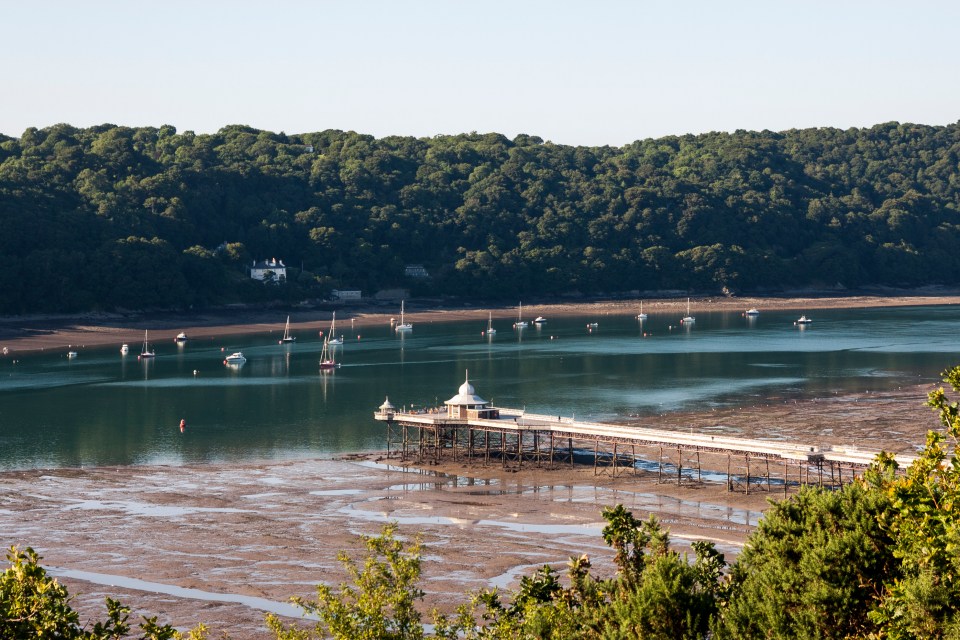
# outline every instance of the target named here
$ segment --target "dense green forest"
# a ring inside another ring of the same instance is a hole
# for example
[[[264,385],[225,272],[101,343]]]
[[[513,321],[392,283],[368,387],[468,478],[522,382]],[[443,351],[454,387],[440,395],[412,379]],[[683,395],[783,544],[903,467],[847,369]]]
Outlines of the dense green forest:
[[[526,295],[609,295],[632,291],[759,292],[798,287],[957,284],[960,271],[960,125],[930,126],[889,123],[868,128],[718,133],[642,140],[622,147],[570,147],[522,134],[511,140],[499,134],[381,138],[338,130],[290,135],[231,125],[210,136],[178,131],[170,126],[133,128],[105,125],[82,129],[64,124],[25,131],[19,139],[0,136],[0,291],[0,314],[46,311],[181,308],[274,299],[289,302],[326,296],[332,288],[361,289],[366,296],[382,288],[405,287],[420,295],[513,300]],[[252,260],[276,257],[292,267],[284,284],[268,287],[248,279],[246,269]],[[407,264],[424,264],[431,278],[413,280],[404,274]]]

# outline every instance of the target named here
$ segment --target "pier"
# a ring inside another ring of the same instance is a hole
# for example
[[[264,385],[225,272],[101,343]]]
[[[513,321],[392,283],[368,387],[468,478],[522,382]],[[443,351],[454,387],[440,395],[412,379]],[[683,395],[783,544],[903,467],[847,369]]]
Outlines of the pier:
[[[791,486],[812,485],[838,487],[862,474],[880,452],[861,450],[855,447],[822,447],[801,443],[764,440],[581,421],[561,416],[531,414],[522,410],[497,407],[479,397],[467,378],[454,396],[439,407],[414,411],[399,410],[387,399],[374,414],[374,419],[386,424],[387,456],[421,464],[436,464],[442,460],[473,461],[519,469],[526,465],[545,468],[592,464],[595,475],[656,474],[657,482],[700,483],[721,476],[729,491],[782,490],[785,496]],[[899,455],[894,458],[901,469],[909,465],[915,457]]]

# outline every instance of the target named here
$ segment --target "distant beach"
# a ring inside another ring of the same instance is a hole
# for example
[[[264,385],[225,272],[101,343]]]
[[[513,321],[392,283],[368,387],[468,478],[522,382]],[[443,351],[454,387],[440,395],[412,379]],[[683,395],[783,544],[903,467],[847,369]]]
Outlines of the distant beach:
[[[289,313],[292,333],[327,331],[333,310],[253,310],[245,309],[227,309],[193,314],[179,313],[37,315],[0,317],[0,350],[6,348],[9,354],[50,349],[128,344],[136,345],[143,341],[143,330],[149,330],[152,343],[170,341],[183,330],[189,337],[204,338],[233,335],[282,332],[285,319]],[[873,295],[858,295],[827,297],[691,297],[691,304],[698,313],[710,311],[789,310],[806,313],[820,309],[951,305],[960,304],[960,294]],[[406,304],[406,319],[415,323],[443,322],[476,319],[479,324],[484,324],[490,312],[495,319],[515,317],[517,306],[445,306],[413,300]],[[546,317],[624,315],[639,313],[640,299],[621,300],[554,302],[541,304],[524,302],[524,314],[532,319],[540,314]],[[388,323],[399,314],[399,301],[394,305],[345,306],[336,309],[338,326],[341,330],[360,333],[367,327]],[[650,314],[686,311],[687,298],[642,299],[644,312]]]

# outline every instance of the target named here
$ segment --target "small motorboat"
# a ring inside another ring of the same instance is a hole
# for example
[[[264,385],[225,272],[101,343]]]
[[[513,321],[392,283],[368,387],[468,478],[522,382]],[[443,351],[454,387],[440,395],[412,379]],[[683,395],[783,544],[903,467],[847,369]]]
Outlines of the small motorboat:
[[[121,346],[120,353],[123,355],[127,355],[129,352],[129,345],[125,343]]]
[[[228,356],[224,359],[224,365],[241,365],[245,363],[246,359],[242,352],[238,351]]]
[[[68,351],[67,357],[70,359],[74,359],[78,356],[78,352],[74,351]]]
[[[587,328],[590,329],[596,328],[598,327],[598,323],[596,322],[590,322],[592,323],[587,323]]]
[[[542,316],[538,316],[534,319],[534,323],[540,325],[538,324],[543,324],[547,322],[546,318]]]
[[[188,339],[187,336],[184,332],[180,332],[174,339],[175,342],[179,344],[185,343]]]
[[[794,323],[797,325],[804,325],[812,323],[812,319],[807,318],[804,314]]]
[[[755,308],[751,308],[745,312],[745,315],[749,317],[759,316],[760,312],[756,309]]]

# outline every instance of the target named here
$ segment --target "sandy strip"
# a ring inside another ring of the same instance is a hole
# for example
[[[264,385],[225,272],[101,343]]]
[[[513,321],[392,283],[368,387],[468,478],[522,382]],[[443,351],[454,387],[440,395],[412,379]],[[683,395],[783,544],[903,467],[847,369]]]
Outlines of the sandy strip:
[[[44,316],[0,317],[0,355],[5,347],[9,358],[20,353],[39,350],[129,344],[134,348],[142,342],[144,330],[149,330],[152,343],[171,341],[182,330],[190,337],[205,338],[244,334],[282,334],[287,312],[239,310],[197,314],[168,314],[146,315],[92,314],[80,316]],[[707,311],[794,310],[803,313],[818,309],[948,305],[960,304],[960,295],[917,295],[896,296],[854,295],[842,297],[712,297],[691,299],[691,304],[700,314]],[[538,304],[524,304],[524,315],[531,319],[539,315],[550,317],[622,315],[637,314],[640,300],[609,301]],[[499,319],[515,318],[517,307],[421,307],[413,300],[407,307],[406,319],[414,323],[423,323],[474,320],[481,326],[485,325],[488,313]],[[399,314],[398,305],[337,308],[338,331],[362,333],[364,328],[388,323]],[[332,315],[332,310],[290,311],[291,329],[294,333],[327,331]],[[686,298],[643,299],[644,313],[683,313],[686,309]]]

